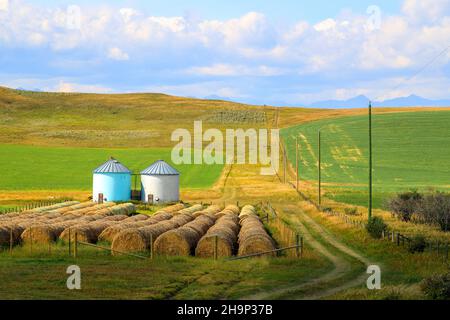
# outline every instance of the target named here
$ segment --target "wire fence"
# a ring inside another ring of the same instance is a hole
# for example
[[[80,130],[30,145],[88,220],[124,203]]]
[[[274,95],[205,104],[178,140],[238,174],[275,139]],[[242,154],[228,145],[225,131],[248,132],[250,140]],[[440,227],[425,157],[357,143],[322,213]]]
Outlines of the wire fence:
[[[64,202],[69,200],[60,200],[58,201],[39,201],[23,204],[25,205],[17,206],[13,206],[6,208],[0,208],[0,215],[15,212],[19,213],[37,208],[49,206]]]
[[[276,211],[273,207],[270,201],[265,202],[261,202],[260,206],[266,215],[266,221],[270,228],[275,232],[274,237],[275,235],[277,241],[280,248],[276,250],[276,252],[283,253],[288,257],[295,258],[302,258],[304,251],[304,242],[303,238],[300,233],[297,231],[278,215]]]

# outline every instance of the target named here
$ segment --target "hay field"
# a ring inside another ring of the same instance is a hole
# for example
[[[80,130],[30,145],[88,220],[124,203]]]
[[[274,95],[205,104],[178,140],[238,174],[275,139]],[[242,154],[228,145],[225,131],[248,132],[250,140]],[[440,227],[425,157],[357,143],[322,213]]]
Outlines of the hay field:
[[[21,91],[0,87],[0,143],[42,146],[58,146],[112,148],[172,147],[174,143],[170,141],[171,132],[179,128],[192,129],[194,120],[202,120],[205,128],[241,128],[264,126],[268,123],[272,123],[275,112],[273,107],[260,107],[224,101],[204,100],[149,93],[135,94],[69,94]]]

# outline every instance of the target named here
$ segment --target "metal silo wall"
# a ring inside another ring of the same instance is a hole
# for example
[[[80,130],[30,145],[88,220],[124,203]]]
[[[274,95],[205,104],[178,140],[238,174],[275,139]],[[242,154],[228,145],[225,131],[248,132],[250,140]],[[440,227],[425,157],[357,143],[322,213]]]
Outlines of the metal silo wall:
[[[149,193],[153,195],[154,199],[159,198],[159,203],[165,203],[170,202],[179,201],[179,175],[141,175],[142,191],[142,201],[147,202]]]
[[[109,201],[129,201],[131,196],[131,175],[127,173],[97,173],[93,175],[93,200],[98,202],[98,194],[103,193],[105,199]]]

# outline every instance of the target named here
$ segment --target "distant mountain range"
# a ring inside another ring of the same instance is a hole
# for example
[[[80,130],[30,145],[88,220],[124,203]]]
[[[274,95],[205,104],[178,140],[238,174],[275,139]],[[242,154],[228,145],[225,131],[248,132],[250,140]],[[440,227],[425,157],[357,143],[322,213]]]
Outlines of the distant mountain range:
[[[284,103],[281,101],[268,101],[266,105],[283,106],[317,108],[339,109],[362,108],[367,107],[369,98],[363,95],[358,96],[345,100],[328,100],[320,101],[309,104],[305,104],[299,103],[295,104],[289,103]],[[450,107],[450,99],[435,100],[429,99],[416,95],[410,95],[406,97],[400,97],[383,101],[372,101],[372,105],[375,107]],[[260,101],[255,100],[241,101],[238,99],[234,99],[213,94],[205,97],[202,99],[211,100],[217,100],[246,103],[258,105],[263,105]],[[32,90],[20,88],[16,88],[16,90],[26,90],[38,92],[43,91],[37,88]]]
[[[425,107],[423,106],[432,107],[445,107],[450,106],[450,100],[432,100],[428,99],[415,95],[410,95],[410,96],[391,99],[383,101],[372,101],[372,105],[376,107],[409,107],[414,106]],[[346,100],[333,100],[321,101],[313,103],[306,106],[313,108],[330,108],[334,109],[345,108],[363,108],[367,106],[369,100],[370,99],[363,95],[360,95],[353,98]]]
[[[320,101],[309,104],[305,104],[299,103],[295,104],[289,103],[285,103],[281,101],[271,101],[267,103],[268,105],[283,106],[298,107],[302,106],[310,108],[320,108],[339,109],[362,108],[368,107],[369,98],[363,95],[358,96],[345,100],[328,100]],[[450,100],[433,100],[424,98],[417,95],[410,95],[410,96],[391,99],[383,101],[372,101],[372,105],[375,107],[450,107]],[[240,102],[261,105],[260,101],[239,101],[229,98],[216,95],[205,96],[204,99],[211,100],[218,100]]]

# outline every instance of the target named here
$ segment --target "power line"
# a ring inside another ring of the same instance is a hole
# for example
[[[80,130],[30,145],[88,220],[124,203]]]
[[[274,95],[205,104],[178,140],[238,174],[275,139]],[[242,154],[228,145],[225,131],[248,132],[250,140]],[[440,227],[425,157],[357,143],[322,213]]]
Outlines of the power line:
[[[407,82],[408,82],[416,77],[430,66],[438,59],[450,49],[450,45],[448,45],[448,46],[430,60],[423,66],[419,69],[412,75],[407,78],[398,84],[398,85],[391,89],[385,92],[391,92],[397,90]],[[385,94],[377,96],[375,99],[370,100],[374,102],[375,102],[379,99],[385,96],[387,94]]]

